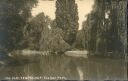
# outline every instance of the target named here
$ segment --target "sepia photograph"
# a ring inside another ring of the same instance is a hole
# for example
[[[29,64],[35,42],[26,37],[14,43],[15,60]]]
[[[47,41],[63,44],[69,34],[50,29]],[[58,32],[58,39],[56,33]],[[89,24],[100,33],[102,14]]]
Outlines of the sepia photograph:
[[[65,80],[72,81],[127,81],[128,77],[127,73],[128,69],[127,65],[128,61],[127,48],[127,6],[127,0],[0,0],[0,81],[67,81]]]

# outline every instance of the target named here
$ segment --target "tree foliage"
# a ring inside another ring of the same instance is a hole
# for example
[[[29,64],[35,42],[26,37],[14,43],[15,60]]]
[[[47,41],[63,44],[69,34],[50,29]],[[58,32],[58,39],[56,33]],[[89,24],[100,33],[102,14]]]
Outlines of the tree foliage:
[[[42,36],[40,42],[40,46],[41,44],[40,49],[41,51],[45,51],[58,52],[65,52],[67,50],[71,49],[70,45],[64,41],[62,37],[63,33],[62,29],[58,28],[54,28],[52,29],[48,30],[50,29],[45,30],[42,32]]]
[[[76,36],[76,33],[78,29],[78,24],[79,26],[78,21],[78,14],[77,3],[76,5],[75,0],[57,0],[56,3],[56,21],[57,27],[61,28],[62,29],[64,33],[63,38],[68,44],[72,45],[75,40]]]
[[[52,20],[47,16],[45,16],[43,12],[39,14],[35,17],[31,19],[29,23],[25,26],[24,33],[24,41],[25,39],[24,44],[25,48],[31,50],[43,51],[58,52],[63,52],[69,49],[70,49],[70,45],[69,45],[64,41],[62,37],[63,33],[62,29],[56,27],[56,24],[54,20]]]
[[[48,33],[49,31],[48,26],[50,25],[51,19],[47,16],[45,16],[43,12],[37,15],[37,16],[32,18],[27,24],[24,29],[24,41],[25,39],[24,44],[26,47],[24,47],[32,50],[39,50],[40,48],[40,44],[39,43],[42,36],[42,33],[44,33],[43,37],[46,33],[46,35],[50,33]]]
[[[22,45],[21,47],[21,43],[23,36],[23,28],[31,15],[31,10],[33,6],[37,3],[37,0],[20,0],[22,1],[16,0],[1,0],[0,3],[0,25],[1,23],[0,28],[0,34],[2,31],[2,36],[4,37],[2,41],[0,43],[2,43],[4,44],[0,46],[3,48],[5,48],[9,51],[16,49],[21,49]],[[2,38],[1,36],[0,38]]]
[[[126,48],[126,30],[126,0],[95,0],[94,8],[90,14],[88,14],[87,19],[84,23],[83,28],[84,32],[86,33],[85,37],[87,37],[87,49],[94,52],[98,54],[105,54],[105,55],[109,53],[115,53],[115,54],[119,53],[123,53],[125,48]]]

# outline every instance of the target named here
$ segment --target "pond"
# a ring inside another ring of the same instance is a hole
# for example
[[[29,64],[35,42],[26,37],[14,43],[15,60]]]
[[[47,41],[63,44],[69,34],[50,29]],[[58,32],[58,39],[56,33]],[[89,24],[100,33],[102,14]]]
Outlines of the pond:
[[[96,57],[90,58],[83,58],[71,57],[63,55],[60,56],[54,55],[51,56],[40,56],[37,58],[33,59],[33,61],[31,62],[22,62],[18,64],[9,65],[1,67],[0,68],[0,79],[16,80],[21,79],[26,80],[30,79],[28,80],[32,81],[32,79],[34,79],[33,81],[39,80],[37,81],[43,80],[47,80],[52,79],[52,80],[56,79],[61,80],[97,80],[126,80],[127,76],[126,73],[126,69],[127,69],[125,65],[124,60],[119,59],[101,58]]]

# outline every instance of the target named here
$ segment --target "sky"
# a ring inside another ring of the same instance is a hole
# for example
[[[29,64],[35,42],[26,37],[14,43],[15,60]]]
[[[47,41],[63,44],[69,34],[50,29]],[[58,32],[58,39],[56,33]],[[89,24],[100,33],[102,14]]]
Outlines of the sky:
[[[55,10],[56,12],[55,4],[55,0],[51,1],[45,0],[39,0],[39,1],[38,5],[34,8],[32,10],[32,15],[35,16],[40,13],[43,12],[44,12],[44,14],[49,16],[51,19],[55,19]],[[94,5],[94,0],[76,0],[76,2],[78,6],[79,21],[79,31],[82,27],[82,23],[85,19],[86,20],[85,16],[86,14],[87,16],[88,12],[89,14],[92,9],[93,3]]]

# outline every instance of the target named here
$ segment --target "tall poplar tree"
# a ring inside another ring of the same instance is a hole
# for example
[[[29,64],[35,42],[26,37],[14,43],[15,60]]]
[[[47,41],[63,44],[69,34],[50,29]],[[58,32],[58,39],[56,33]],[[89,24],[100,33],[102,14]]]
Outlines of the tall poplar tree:
[[[78,25],[78,21],[79,17],[78,19],[78,14],[77,3],[76,5],[75,0],[57,0],[56,3],[56,21],[57,27],[61,28],[63,31],[63,38],[68,44],[72,45],[76,38],[76,34],[78,29],[79,23]]]

